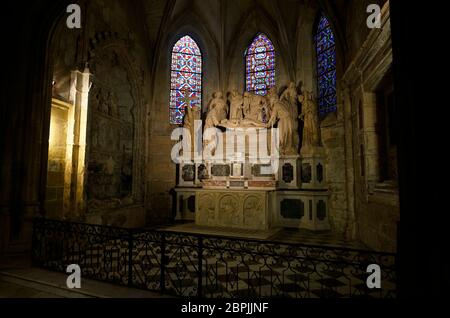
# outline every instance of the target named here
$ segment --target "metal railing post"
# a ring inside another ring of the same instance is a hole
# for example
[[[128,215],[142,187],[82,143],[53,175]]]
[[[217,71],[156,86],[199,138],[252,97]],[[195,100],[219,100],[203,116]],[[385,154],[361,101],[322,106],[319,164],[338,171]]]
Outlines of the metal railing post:
[[[163,231],[161,234],[161,262],[160,281],[160,285],[161,293],[164,293],[165,291],[165,268],[166,264],[165,245],[165,234]]]
[[[129,229],[128,234],[128,286],[132,286],[133,284],[133,277],[132,273],[133,267],[133,230],[131,229]]]
[[[203,272],[202,270],[203,250],[203,237],[198,237],[198,296],[199,298],[203,297],[202,282],[202,276]]]

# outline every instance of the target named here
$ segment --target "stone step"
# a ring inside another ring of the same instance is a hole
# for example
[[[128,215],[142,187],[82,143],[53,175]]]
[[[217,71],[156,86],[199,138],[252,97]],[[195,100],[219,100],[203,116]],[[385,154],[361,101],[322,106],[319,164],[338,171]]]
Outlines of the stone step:
[[[3,282],[8,286],[16,285],[42,292],[51,297],[78,298],[158,298],[169,297],[159,293],[121,286],[89,279],[81,277],[81,289],[70,289],[66,286],[66,282],[68,275],[62,273],[54,272],[36,268],[28,268],[26,269],[6,269],[0,271],[0,283]],[[4,290],[0,290],[0,296],[3,294],[9,294]]]

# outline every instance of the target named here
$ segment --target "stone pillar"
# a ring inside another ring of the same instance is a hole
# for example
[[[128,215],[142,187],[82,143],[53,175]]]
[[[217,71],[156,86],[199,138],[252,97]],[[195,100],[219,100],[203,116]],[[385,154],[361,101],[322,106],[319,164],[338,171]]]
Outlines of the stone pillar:
[[[71,158],[67,156],[68,149],[68,123],[69,115],[73,106],[72,104],[52,97],[48,154],[47,179],[45,201],[45,209],[46,217],[59,219],[64,218],[64,205],[68,205],[70,198],[70,171],[72,167]],[[69,177],[68,191],[66,191],[67,186],[66,181],[68,175]],[[73,129],[71,134],[73,140]]]
[[[344,113],[345,155],[345,162],[346,178],[345,182],[347,198],[347,213],[345,229],[345,234],[348,239],[356,239],[355,212],[355,172],[354,165],[357,162],[354,158],[354,151],[353,134],[354,124],[356,120],[355,116],[354,105],[351,104],[350,90],[347,85],[342,85],[342,94]]]
[[[66,153],[66,162],[64,174],[64,182],[63,205],[63,214],[62,218],[65,219],[70,216],[72,205],[72,172],[74,167],[72,163],[73,157],[74,138],[75,116],[75,107],[72,103],[68,110],[67,130]],[[73,72],[72,76],[77,75]]]
[[[72,218],[80,218],[83,216],[85,208],[84,190],[86,167],[85,169],[86,153],[86,135],[87,125],[88,103],[88,94],[90,86],[90,75],[88,67],[86,67],[83,72],[75,71],[74,72],[76,79],[75,88],[76,86],[75,100],[74,121],[72,157],[72,190],[71,188],[72,198],[71,202],[72,208],[69,217]]]
[[[363,112],[364,116],[363,120],[364,124],[363,134],[364,132],[364,147],[365,151],[364,156],[365,162],[367,186],[370,192],[373,186],[379,179],[378,146],[378,139],[376,123],[377,125],[376,98],[376,94],[372,93],[363,93],[363,106],[364,110]]]

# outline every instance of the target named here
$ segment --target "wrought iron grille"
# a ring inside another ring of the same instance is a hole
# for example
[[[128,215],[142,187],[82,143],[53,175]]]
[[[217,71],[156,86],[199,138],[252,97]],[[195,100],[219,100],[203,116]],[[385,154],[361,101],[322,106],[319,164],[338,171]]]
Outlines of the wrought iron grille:
[[[229,298],[243,297],[300,298],[330,298],[351,297],[396,298],[395,254],[343,248],[280,243],[205,235],[197,235],[145,229],[128,229],[44,219],[36,219],[34,224],[33,241],[33,263],[37,266],[52,270],[63,272],[69,264],[80,264],[83,277],[160,292],[165,294],[186,297]],[[366,282],[369,275],[366,271],[369,264],[378,264],[381,269],[381,289],[368,289]]]

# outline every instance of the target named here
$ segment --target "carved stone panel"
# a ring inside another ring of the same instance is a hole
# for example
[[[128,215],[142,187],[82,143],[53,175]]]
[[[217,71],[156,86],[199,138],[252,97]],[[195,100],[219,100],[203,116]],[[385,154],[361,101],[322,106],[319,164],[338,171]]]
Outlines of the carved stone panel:
[[[302,200],[298,199],[283,199],[280,203],[280,213],[283,218],[296,219],[300,219],[303,217],[304,213],[304,203]]]
[[[197,171],[198,175],[198,179],[201,180],[205,179],[206,177],[207,179],[207,166],[206,168],[205,164],[200,164],[198,167]]]
[[[267,210],[268,195],[268,191],[249,191],[225,190],[197,190],[197,203],[196,224],[202,225],[247,229],[267,229],[270,224],[270,217]]]
[[[273,176],[272,167],[270,164],[254,164],[251,169],[253,177],[254,176],[259,177],[263,177],[267,176],[268,177]]]
[[[245,186],[245,182],[243,181],[230,181],[229,183],[230,187],[237,187],[244,188]]]
[[[227,194],[221,196],[219,200],[218,207],[218,213],[219,219],[221,223],[221,226],[235,226],[239,224],[240,219],[239,210],[240,210],[239,203],[239,199],[237,195]]]
[[[309,220],[312,220],[313,218],[313,205],[312,200],[309,200]]]
[[[323,180],[323,166],[320,162],[316,167],[316,172],[317,180],[320,184]]]
[[[185,181],[194,181],[195,177],[195,166],[193,165],[184,165],[182,168],[182,179]]]
[[[198,212],[196,218],[196,223],[204,225],[212,225],[216,223],[216,199],[214,193],[198,193]]]
[[[304,183],[310,183],[312,178],[311,171],[311,166],[309,163],[305,163],[301,165],[301,182]]]
[[[293,181],[294,177],[294,170],[293,166],[289,163],[285,163],[282,168],[282,176],[283,180],[285,183],[289,183]]]
[[[214,176],[230,176],[230,166],[228,165],[220,164],[216,164],[211,166],[211,174]]]
[[[250,195],[245,197],[243,207],[243,225],[250,228],[255,227],[262,227],[264,224],[264,207],[263,205],[264,201],[262,196]]]
[[[232,176],[237,177],[239,177],[243,175],[243,164],[241,163],[233,163],[232,166]]]
[[[187,201],[187,208],[190,212],[195,213],[195,197],[196,196],[193,195],[189,196],[189,197]]]
[[[326,205],[325,201],[321,200],[320,200],[318,201],[317,202],[317,218],[321,221],[323,221],[326,217]]]

